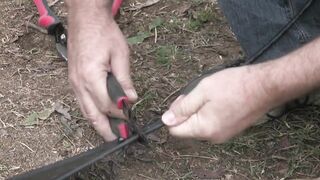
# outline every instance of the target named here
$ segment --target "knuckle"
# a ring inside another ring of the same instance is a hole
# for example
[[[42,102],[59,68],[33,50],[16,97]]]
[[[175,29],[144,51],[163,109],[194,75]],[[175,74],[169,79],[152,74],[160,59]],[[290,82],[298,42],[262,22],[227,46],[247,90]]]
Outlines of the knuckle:
[[[110,107],[109,109],[110,105],[109,103],[106,103],[106,108],[101,108],[101,112],[104,114],[109,115],[107,116],[112,116],[113,115],[111,110]]]
[[[95,126],[99,123],[99,119],[98,116],[99,118],[98,114],[92,113],[85,113],[84,115],[94,127]]]

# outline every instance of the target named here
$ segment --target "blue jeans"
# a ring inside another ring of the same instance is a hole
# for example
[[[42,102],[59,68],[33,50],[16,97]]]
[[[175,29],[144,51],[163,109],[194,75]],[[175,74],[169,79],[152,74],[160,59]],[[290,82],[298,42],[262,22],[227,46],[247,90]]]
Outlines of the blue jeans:
[[[320,35],[320,0],[219,0],[219,3],[231,27],[243,49],[247,57],[253,56],[257,51],[265,46],[270,40],[274,38],[279,31],[290,22],[290,20],[298,14],[309,4],[308,6],[290,28],[287,29],[283,35],[258,58],[256,62],[261,62],[277,58],[286,54],[300,47],[304,44],[314,39]]]

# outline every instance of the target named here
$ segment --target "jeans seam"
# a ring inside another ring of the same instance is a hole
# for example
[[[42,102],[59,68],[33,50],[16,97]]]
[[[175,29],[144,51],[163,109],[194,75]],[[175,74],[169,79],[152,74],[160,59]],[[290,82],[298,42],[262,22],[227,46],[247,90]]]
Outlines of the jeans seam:
[[[306,31],[305,30],[301,24],[300,25],[299,20],[298,20],[294,23],[293,27],[297,30],[296,31],[299,41],[303,43],[308,41],[310,39],[311,35]],[[289,19],[290,19],[294,17],[295,13],[292,2],[292,0],[288,0],[288,8],[287,8],[289,12],[288,11]],[[293,28],[293,32],[295,32],[294,30]]]

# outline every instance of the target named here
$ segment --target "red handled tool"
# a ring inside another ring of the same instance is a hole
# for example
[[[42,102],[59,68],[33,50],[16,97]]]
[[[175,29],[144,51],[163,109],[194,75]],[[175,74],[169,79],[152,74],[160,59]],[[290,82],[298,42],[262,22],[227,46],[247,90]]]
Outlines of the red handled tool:
[[[121,86],[112,73],[108,73],[107,80],[107,85],[108,93],[112,101],[117,104],[117,107],[122,110],[124,114],[128,119],[128,123],[130,128],[133,133],[137,133],[140,137],[141,142],[147,142],[147,138],[145,136],[136,124],[136,117],[133,113],[131,107],[130,107],[128,98],[124,92]],[[123,132],[122,132],[123,134],[125,133]]]
[[[62,58],[67,59],[67,32],[66,30],[59,19],[53,12],[49,7],[47,1],[45,0],[33,0],[38,10],[40,17],[38,21],[39,25],[42,27],[47,29],[49,35],[55,36],[56,48],[59,54]]]
[[[68,61],[67,54],[67,32],[59,18],[55,14],[50,8],[46,0],[33,0],[38,10],[40,17],[38,22],[40,26],[47,29],[49,35],[55,36],[56,48],[58,53],[64,60]],[[131,110],[128,105],[128,99],[125,95],[119,84],[113,76],[110,74],[107,76],[109,77],[107,81],[108,85],[108,89],[109,95],[113,101],[113,102],[117,103],[119,109],[123,109],[123,111],[128,118],[130,120],[132,119],[131,114]],[[135,133],[137,130],[136,125],[131,122],[127,124],[126,121],[117,118],[109,117],[110,121],[110,125],[112,130],[114,134],[118,136],[120,140],[126,139],[131,135],[130,130],[131,128]],[[113,15],[116,15],[120,7],[122,0],[114,0],[112,10]]]

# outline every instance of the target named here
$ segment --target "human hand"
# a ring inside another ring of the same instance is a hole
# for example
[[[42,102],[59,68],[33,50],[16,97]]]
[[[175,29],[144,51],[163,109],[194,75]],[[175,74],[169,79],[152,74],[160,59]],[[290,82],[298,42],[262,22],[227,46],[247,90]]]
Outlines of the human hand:
[[[125,118],[123,114],[111,100],[108,95],[106,82],[108,71],[113,73],[131,102],[137,100],[137,95],[130,78],[129,59],[129,50],[125,38],[113,18],[111,13],[112,12],[100,7],[88,7],[73,9],[69,10],[69,18],[68,55],[69,77],[73,88],[80,105],[80,107],[84,115],[91,123],[97,131],[106,141],[110,141],[116,138],[112,132],[109,124],[107,116]]]
[[[204,78],[189,94],[180,96],[171,106],[167,112],[162,116],[162,120],[169,128],[170,133],[175,136],[182,137],[202,139],[209,140],[214,143],[222,143],[243,131],[251,125],[273,107],[273,103],[268,98],[268,96],[259,82],[258,78],[252,74],[247,66],[234,68],[226,69]]]

